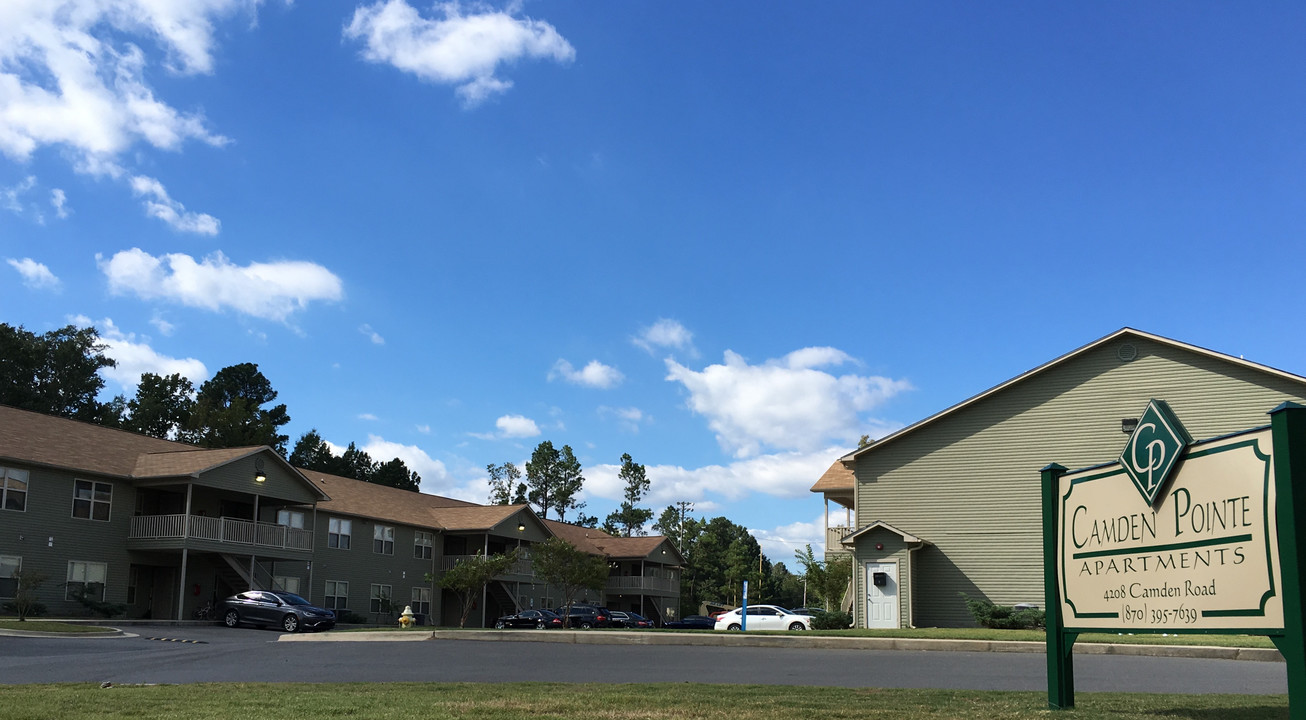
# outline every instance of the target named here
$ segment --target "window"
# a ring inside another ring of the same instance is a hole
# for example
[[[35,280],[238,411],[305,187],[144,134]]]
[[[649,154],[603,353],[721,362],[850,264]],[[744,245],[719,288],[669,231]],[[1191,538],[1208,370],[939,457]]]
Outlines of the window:
[[[0,598],[16,598],[18,579],[14,576],[21,568],[21,557],[0,555]]]
[[[414,557],[418,559],[432,559],[433,555],[433,537],[431,532],[417,531],[415,534]]]
[[[417,614],[421,614],[429,617],[431,608],[431,588],[427,587],[412,587],[411,602],[410,606],[413,613]]]
[[[274,584],[274,589],[295,594],[299,594],[300,588],[300,578],[295,576],[274,576],[273,580]]]
[[[72,515],[75,518],[90,519],[98,521],[108,521],[110,517],[110,511],[112,491],[112,484],[85,480],[75,480],[75,484]]]
[[[375,613],[388,613],[392,611],[392,586],[383,584],[370,584],[370,612]]]
[[[277,524],[299,529],[304,529],[305,514],[301,511],[289,510],[278,510],[277,517]]]
[[[104,601],[105,587],[107,576],[107,563],[69,561],[68,568],[65,599],[74,601],[76,593],[81,592],[89,599]]]
[[[10,468],[0,468],[0,508],[22,512],[25,511],[28,488],[28,471]]]
[[[329,518],[328,547],[348,550],[350,547],[350,542],[352,530],[352,521],[347,519],[335,518]]]
[[[389,555],[393,555],[394,547],[395,528],[391,526],[376,525],[374,528],[374,553]]]
[[[327,580],[325,586],[324,608],[335,610],[343,610],[348,608],[348,583],[343,581],[331,581]]]

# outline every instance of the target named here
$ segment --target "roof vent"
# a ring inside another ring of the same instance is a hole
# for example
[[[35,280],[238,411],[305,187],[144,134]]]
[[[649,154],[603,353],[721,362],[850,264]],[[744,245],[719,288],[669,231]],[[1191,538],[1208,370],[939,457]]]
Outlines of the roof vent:
[[[1130,343],[1126,343],[1119,346],[1117,352],[1117,356],[1121,361],[1128,362],[1136,359],[1138,352],[1136,346]]]

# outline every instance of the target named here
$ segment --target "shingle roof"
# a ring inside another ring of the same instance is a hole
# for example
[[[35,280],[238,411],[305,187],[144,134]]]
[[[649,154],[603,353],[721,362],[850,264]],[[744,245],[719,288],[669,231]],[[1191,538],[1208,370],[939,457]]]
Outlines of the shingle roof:
[[[588,528],[552,520],[544,519],[545,524],[553,534],[565,540],[580,549],[593,554],[606,554],[595,544],[593,540],[605,539],[609,540],[614,539],[611,535],[597,528]]]
[[[825,472],[812,487],[810,491],[816,493],[820,493],[843,490],[851,491],[855,489],[855,476],[852,470],[845,467],[840,460],[836,460]]]
[[[593,554],[604,555],[617,559],[632,559],[648,557],[652,553],[666,540],[666,536],[620,537],[614,536],[598,528],[589,528],[547,519],[543,521],[554,534],[581,549]],[[677,561],[684,560],[677,556]]]
[[[265,447],[243,447],[239,448],[193,450],[189,449],[173,452],[143,454],[138,457],[132,476],[138,478],[192,476],[234,460],[256,454],[266,449]]]
[[[300,469],[302,473],[332,499],[317,503],[318,510],[371,518],[439,530],[464,531],[490,530],[527,506],[523,505],[487,506],[447,497],[399,489],[309,470]]]
[[[53,467],[117,477],[132,477],[141,454],[196,451],[194,446],[87,423],[0,405],[0,458]]]
[[[470,505],[454,507],[442,507],[431,509],[431,514],[444,529],[454,531],[490,530],[528,506],[524,505],[504,505],[484,506]]]

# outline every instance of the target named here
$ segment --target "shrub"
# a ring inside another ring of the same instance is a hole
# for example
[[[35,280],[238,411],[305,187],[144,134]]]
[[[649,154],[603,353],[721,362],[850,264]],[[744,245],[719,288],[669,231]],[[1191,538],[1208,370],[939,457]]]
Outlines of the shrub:
[[[96,583],[81,587],[71,591],[72,597],[94,614],[104,618],[111,618],[126,613],[127,608],[125,604],[110,603],[91,597],[88,591],[88,587]]]
[[[1045,627],[1045,614],[1043,610],[1016,609],[1011,606],[1000,606],[986,599],[974,599],[961,592],[962,598],[976,622],[982,627],[994,629],[1033,629]]]
[[[833,612],[821,611],[812,616],[811,623],[812,630],[837,630],[846,629],[852,626],[853,620],[851,613],[841,612]]]
[[[2,608],[5,612],[10,613],[18,614],[20,620],[24,620],[29,617],[40,617],[45,616],[47,612],[46,604],[35,601],[26,604],[24,609],[20,609],[20,606],[15,602],[5,602]]]
[[[367,624],[367,618],[357,613],[347,610],[337,611],[337,621],[342,624]]]

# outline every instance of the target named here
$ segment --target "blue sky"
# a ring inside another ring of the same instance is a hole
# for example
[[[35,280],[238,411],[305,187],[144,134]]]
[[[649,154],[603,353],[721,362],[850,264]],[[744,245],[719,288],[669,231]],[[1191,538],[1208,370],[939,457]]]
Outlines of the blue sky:
[[[1306,116],[1306,10],[1298,4],[1142,3],[587,3],[545,0],[508,4],[245,0],[19,0],[0,7],[0,320],[41,332],[72,322],[96,324],[120,365],[105,391],[130,395],[139,372],[184,372],[198,384],[227,364],[256,362],[289,407],[291,441],[314,426],[333,444],[359,443],[381,460],[399,455],[423,476],[423,490],[484,501],[486,463],[523,462],[541,439],[572,446],[586,468],[588,512],[604,517],[620,498],[614,468],[624,452],[649,467],[655,509],[683,499],[752,528],[774,560],[821,538],[822,502],[806,489],[862,433],[880,436],[1126,325],[1300,373]]]

